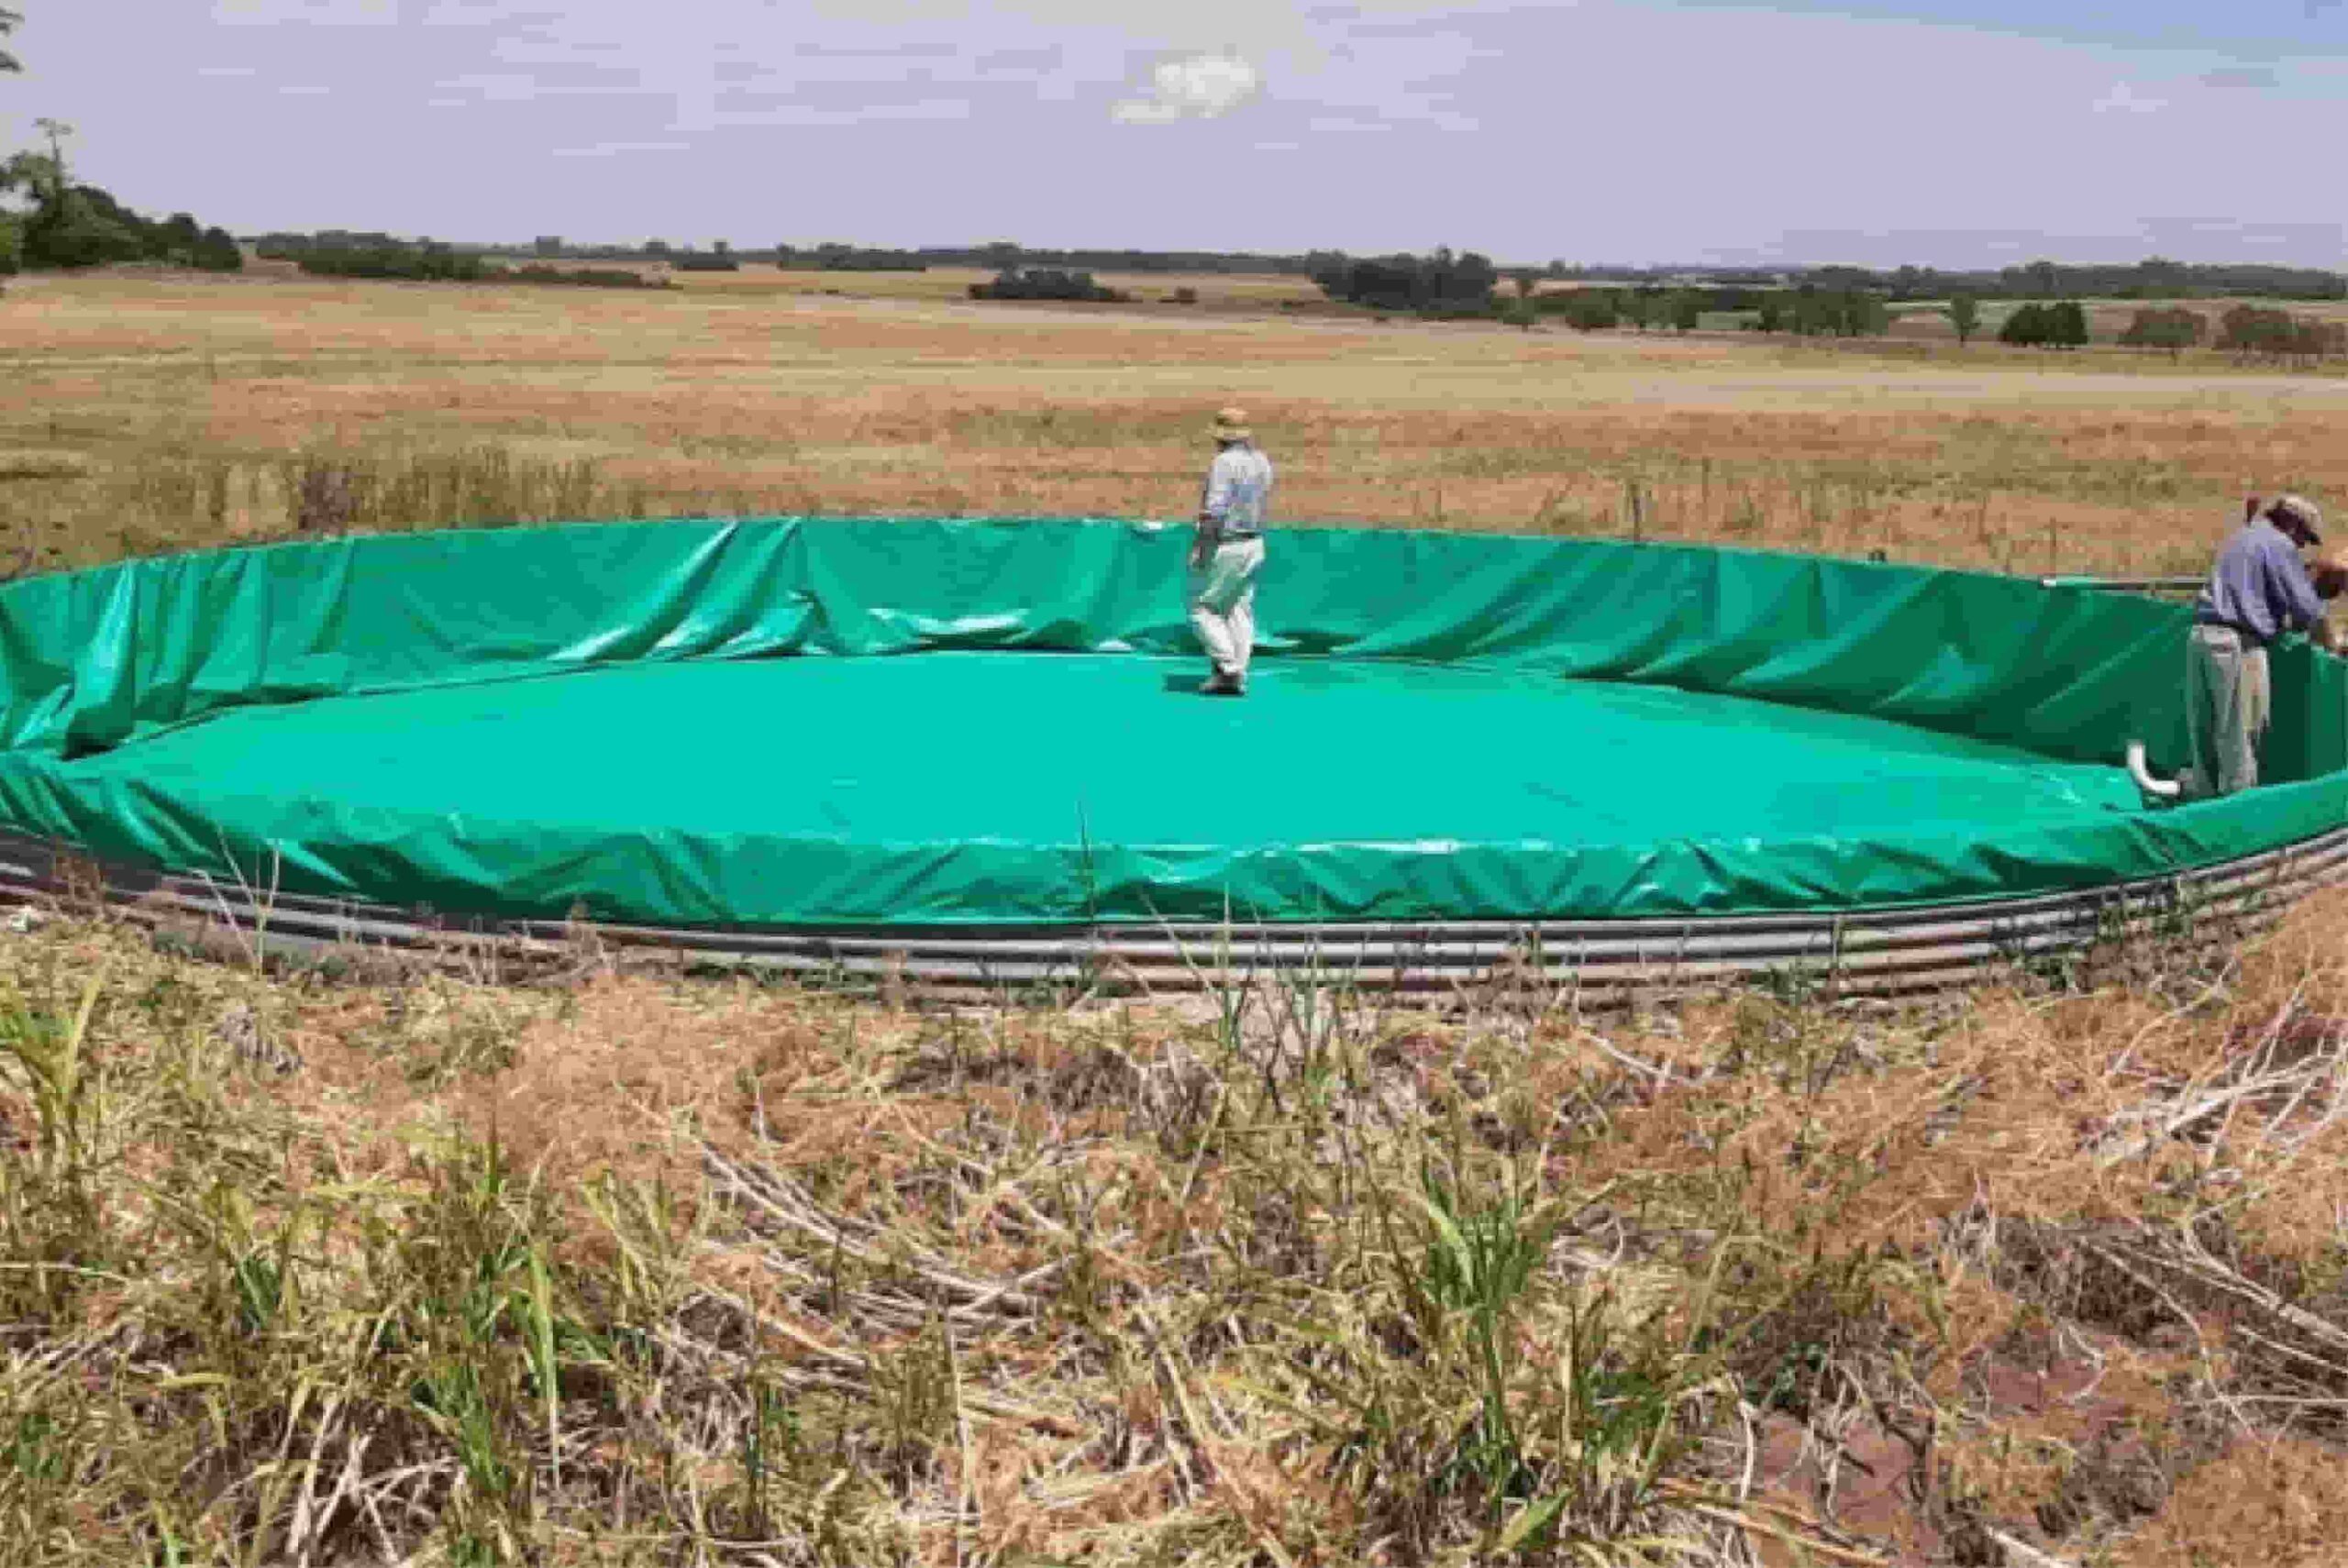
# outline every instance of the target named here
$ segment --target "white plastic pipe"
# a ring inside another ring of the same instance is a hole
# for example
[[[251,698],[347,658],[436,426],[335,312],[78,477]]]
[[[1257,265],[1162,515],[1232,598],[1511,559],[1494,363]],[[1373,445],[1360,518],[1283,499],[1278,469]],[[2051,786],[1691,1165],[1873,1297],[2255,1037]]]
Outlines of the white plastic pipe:
[[[2148,798],[2165,800],[2177,798],[2182,792],[2182,784],[2175,779],[2165,780],[2155,778],[2149,770],[2145,745],[2140,741],[2131,740],[2126,748],[2126,766],[2132,779]]]

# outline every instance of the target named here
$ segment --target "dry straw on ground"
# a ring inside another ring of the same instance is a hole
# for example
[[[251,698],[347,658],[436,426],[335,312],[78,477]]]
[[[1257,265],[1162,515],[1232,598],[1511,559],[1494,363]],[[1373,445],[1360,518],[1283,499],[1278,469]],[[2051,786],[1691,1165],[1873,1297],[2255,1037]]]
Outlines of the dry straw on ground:
[[[996,1007],[922,1012],[801,990],[611,975],[553,989],[307,979],[164,954],[123,931],[51,921],[8,943],[0,1023],[0,1259],[7,1323],[0,1497],[16,1560],[1208,1562],[1996,1561],[2211,1561],[2279,1539],[2316,1562],[2348,1388],[2336,1222],[2348,1109],[2348,977],[2331,897],[2223,963],[2117,949],[1977,1000],[1889,1014],[1752,994],[1645,1019],[1588,1019],[1557,996],[1504,996],[1445,1017],[1285,981],[1233,986],[1206,1009]]]

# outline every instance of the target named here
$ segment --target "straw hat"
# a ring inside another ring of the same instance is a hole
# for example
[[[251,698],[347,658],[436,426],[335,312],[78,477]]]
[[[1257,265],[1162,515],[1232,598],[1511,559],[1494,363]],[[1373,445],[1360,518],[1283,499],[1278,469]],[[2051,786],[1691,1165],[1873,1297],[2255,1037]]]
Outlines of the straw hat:
[[[1248,441],[1252,436],[1245,412],[1235,407],[1224,407],[1216,414],[1212,429],[1213,437],[1219,442]]]
[[[2321,513],[2314,503],[2296,494],[2287,494],[2277,499],[2267,509],[2270,516],[2296,521],[2305,529],[2311,542],[2320,542]]]

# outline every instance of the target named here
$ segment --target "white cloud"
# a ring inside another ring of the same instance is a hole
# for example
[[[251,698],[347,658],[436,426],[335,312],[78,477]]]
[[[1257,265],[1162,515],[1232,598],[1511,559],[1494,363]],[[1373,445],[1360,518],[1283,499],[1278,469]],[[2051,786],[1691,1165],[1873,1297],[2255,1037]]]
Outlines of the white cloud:
[[[711,127],[847,127],[877,122],[956,121],[970,118],[973,107],[967,98],[944,97],[889,103],[863,103],[846,106],[789,102],[714,112],[697,123]],[[681,123],[673,128],[689,128]]]
[[[439,81],[435,85],[440,89],[477,101],[495,103],[532,101],[559,90],[542,83],[534,74],[518,72],[472,72]]]
[[[327,26],[397,26],[400,18],[395,0],[218,0],[212,12],[215,22],[238,26],[274,26],[303,23]]]
[[[595,158],[646,152],[689,151],[690,144],[681,141],[612,141],[587,145],[553,149],[553,156],[565,158],[577,157]]]
[[[2168,106],[2168,100],[2149,98],[2140,95],[2129,83],[2121,81],[2115,83],[2108,94],[2093,105],[2095,112],[2101,114],[2122,112],[2143,114],[2158,112]]]
[[[1123,124],[1163,125],[1187,118],[1219,118],[1246,103],[1259,92],[1262,79],[1256,67],[1245,59],[1230,54],[1200,54],[1163,62],[1153,72],[1151,98],[1122,100],[1112,107],[1112,117]]]

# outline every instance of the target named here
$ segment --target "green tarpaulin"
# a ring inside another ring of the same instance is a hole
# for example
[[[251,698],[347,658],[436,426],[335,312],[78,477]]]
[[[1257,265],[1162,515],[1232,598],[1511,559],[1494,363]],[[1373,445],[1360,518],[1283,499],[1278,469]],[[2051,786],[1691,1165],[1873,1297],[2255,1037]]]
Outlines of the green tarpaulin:
[[[1103,521],[768,521],[613,524],[383,536],[145,560],[0,589],[0,824],[140,863],[444,911],[706,925],[1614,917],[1883,906],[2052,891],[2214,863],[2312,836],[2348,819],[2348,695],[2338,662],[2298,645],[2279,651],[2270,789],[2172,811],[2143,810],[2119,765],[2132,735],[2172,769],[2182,753],[2183,612],[2148,601],[1955,572],[1670,546],[1319,528],[1276,533],[1258,595],[1259,664],[1245,701],[1205,698],[1181,601],[1189,529]]]

